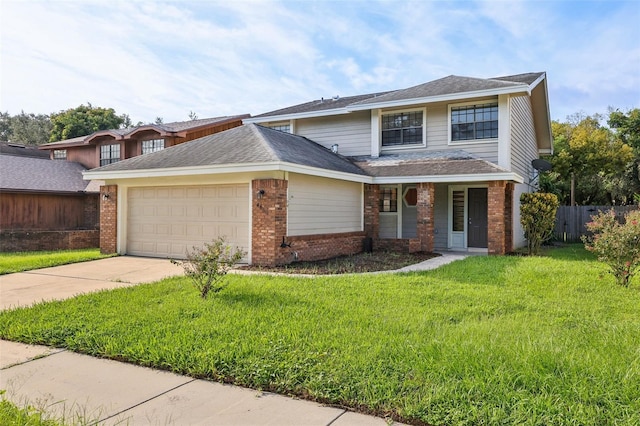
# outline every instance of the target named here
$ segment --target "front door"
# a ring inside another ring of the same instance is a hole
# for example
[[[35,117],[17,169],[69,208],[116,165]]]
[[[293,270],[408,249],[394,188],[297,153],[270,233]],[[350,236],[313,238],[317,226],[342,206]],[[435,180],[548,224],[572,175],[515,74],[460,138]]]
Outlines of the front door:
[[[488,215],[487,188],[468,188],[468,226],[467,243],[468,247],[481,248],[487,248],[488,228]]]

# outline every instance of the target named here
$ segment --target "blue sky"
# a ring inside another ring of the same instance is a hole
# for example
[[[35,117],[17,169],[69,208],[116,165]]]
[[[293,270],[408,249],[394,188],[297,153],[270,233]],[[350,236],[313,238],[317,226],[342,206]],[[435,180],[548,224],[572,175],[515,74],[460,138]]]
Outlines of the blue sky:
[[[547,71],[551,118],[563,121],[569,115],[580,112],[587,114],[606,113],[609,106],[624,110],[640,106],[640,1],[410,1],[346,1],[271,1],[247,0],[158,2],[152,1],[26,1],[4,0],[0,4],[0,110],[15,114],[23,111],[48,114],[85,104],[114,108],[118,114],[128,113],[134,121],[150,122],[160,115],[165,122],[187,120],[191,110],[201,118],[246,113],[257,114],[323,97],[344,96],[404,88],[450,75],[486,78],[528,72]]]

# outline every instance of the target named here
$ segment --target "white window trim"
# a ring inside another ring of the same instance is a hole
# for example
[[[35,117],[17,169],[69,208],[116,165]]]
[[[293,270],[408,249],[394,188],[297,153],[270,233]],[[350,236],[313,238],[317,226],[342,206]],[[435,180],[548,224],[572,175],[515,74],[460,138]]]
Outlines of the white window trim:
[[[142,155],[150,153],[157,152],[163,150],[167,148],[166,144],[166,140],[163,138],[155,138],[151,139],[146,139],[141,141],[140,143],[140,147],[141,153]],[[144,146],[145,142],[154,142],[157,141],[162,141],[164,146],[160,149],[155,149],[152,151],[145,153],[144,150]]]
[[[402,239],[402,213],[404,201],[397,199],[397,208],[395,212],[379,212],[379,199],[378,202],[378,214],[384,216],[396,216],[396,239]],[[398,184],[396,185],[381,185],[380,189],[386,188],[387,189],[396,189],[396,194],[400,197],[403,192],[402,189],[402,184]]]
[[[421,107],[419,108],[396,109],[392,110],[381,110],[378,115],[378,145],[381,152],[401,151],[412,150],[418,148],[426,148],[426,137],[427,129],[426,125],[427,121],[427,107]],[[391,114],[415,112],[413,111],[421,111],[423,115],[422,120],[422,126],[423,130],[422,135],[422,144],[417,144],[394,146],[382,146],[382,116]]]
[[[287,133],[294,134],[295,134],[294,124],[294,120],[288,120],[284,121],[280,121],[268,122],[263,124],[265,127],[272,128],[275,126],[289,126],[289,132]]]
[[[498,98],[494,99],[477,100],[451,104],[448,105],[447,122],[448,123],[447,130],[447,142],[449,146],[456,146],[480,144],[495,143],[499,141],[501,134],[501,112],[503,108]],[[452,141],[451,127],[452,127],[451,119],[452,113],[451,115],[452,108],[473,105],[478,105],[491,104],[496,102],[498,105],[498,138],[475,139],[460,141]]]

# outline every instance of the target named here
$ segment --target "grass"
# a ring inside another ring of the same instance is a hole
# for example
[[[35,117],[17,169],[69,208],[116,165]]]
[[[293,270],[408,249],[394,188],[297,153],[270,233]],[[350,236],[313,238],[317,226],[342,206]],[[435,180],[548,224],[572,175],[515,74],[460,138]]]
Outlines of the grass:
[[[34,426],[61,426],[63,423],[48,418],[45,413],[33,407],[29,406],[25,408],[20,408],[15,405],[0,395],[0,425],[7,425]]]
[[[101,254],[99,249],[82,249],[78,250],[43,251],[25,252],[19,252],[15,253],[3,252],[0,253],[0,275],[42,268],[105,258],[113,255],[105,255]]]
[[[419,273],[298,278],[277,276],[228,276],[229,287],[214,297],[203,301],[184,276],[140,286],[92,294],[0,313],[0,338],[68,348],[75,351],[173,371],[182,374],[282,393],[342,406],[414,424],[640,425],[640,350],[638,344],[640,301],[637,278],[632,289],[620,288],[593,257],[578,246],[550,250],[547,257],[499,257],[473,256],[432,271]]]

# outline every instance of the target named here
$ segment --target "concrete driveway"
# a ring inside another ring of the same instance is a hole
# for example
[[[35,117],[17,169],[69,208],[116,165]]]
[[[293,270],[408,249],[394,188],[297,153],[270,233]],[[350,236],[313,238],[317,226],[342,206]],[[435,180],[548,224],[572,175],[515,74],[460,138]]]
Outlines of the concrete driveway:
[[[130,256],[120,256],[104,259],[40,269],[36,270],[0,276],[0,310],[8,309],[14,307],[28,306],[41,301],[66,299],[82,293],[128,286],[146,282],[153,282],[169,276],[182,275],[183,269],[166,259],[136,257]]]

